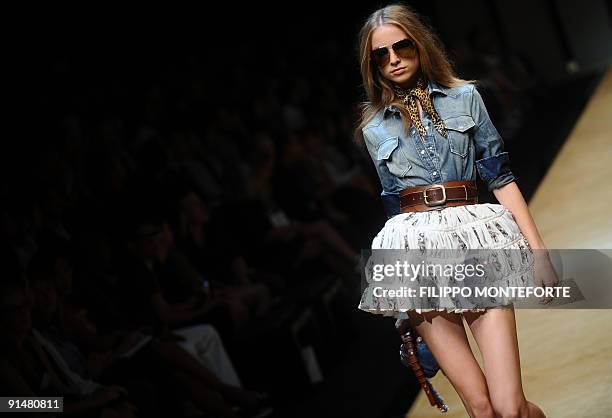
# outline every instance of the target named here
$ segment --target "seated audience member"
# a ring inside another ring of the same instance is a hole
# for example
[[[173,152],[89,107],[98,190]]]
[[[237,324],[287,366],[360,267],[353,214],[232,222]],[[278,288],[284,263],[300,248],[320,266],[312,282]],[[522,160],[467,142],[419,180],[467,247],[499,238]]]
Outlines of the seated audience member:
[[[163,222],[161,226],[161,238],[159,242],[159,247],[157,270],[163,293],[166,298],[187,307],[197,306],[208,303],[219,303],[228,307],[237,331],[241,330],[250,321],[265,314],[270,304],[270,293],[266,284],[248,282],[247,266],[238,262],[244,260],[240,258],[234,265],[235,271],[241,270],[241,276],[245,278],[240,283],[226,284],[211,289],[209,280],[200,275],[190,262],[175,245],[174,234],[168,222]]]
[[[174,191],[174,227],[172,242],[176,242],[176,247],[182,252],[197,271],[202,280],[210,283],[214,295],[228,300],[235,317],[243,315],[237,328],[246,325],[248,319],[263,315],[270,306],[271,298],[271,292],[267,282],[257,280],[257,275],[251,274],[251,269],[241,253],[242,247],[237,243],[233,243],[231,237],[232,225],[227,225],[227,229],[224,234],[225,222],[210,222],[208,208],[201,196],[193,190],[184,186]]]
[[[162,231],[157,220],[150,221],[135,221],[126,240],[126,251],[120,256],[121,260],[118,266],[120,279],[117,286],[119,303],[125,317],[125,325],[134,328],[145,325],[154,324],[156,328],[155,332],[163,337],[170,329],[196,323],[207,322],[213,324],[221,331],[222,335],[227,334],[230,339],[233,335],[234,327],[225,304],[219,300],[208,300],[198,306],[190,307],[184,307],[171,304],[167,301],[162,292],[159,281],[158,268],[161,242],[163,238]]]
[[[231,233],[240,234],[239,245],[246,241],[251,257],[259,262],[265,260],[267,268],[280,268],[283,274],[293,276],[303,268],[304,264],[314,260],[324,261],[326,271],[333,271],[341,275],[349,273],[354,274],[353,268],[358,259],[356,252],[332,224],[318,215],[311,219],[290,216],[292,203],[287,203],[291,197],[285,196],[279,199],[275,191],[275,169],[278,164],[276,147],[270,135],[263,131],[255,135],[255,149],[249,161],[249,170],[248,199],[239,209],[244,213],[248,213],[249,221],[242,224],[238,224]],[[240,218],[240,214],[230,209],[229,214],[225,214],[225,225],[230,224],[231,218]],[[303,197],[302,206],[311,203]],[[342,265],[347,264],[348,269]]]
[[[51,260],[47,262],[36,262],[32,270],[32,285],[35,303],[35,317],[43,335],[70,365],[71,369],[82,375],[89,375],[105,381],[119,380],[141,397],[136,404],[148,416],[156,416],[157,410],[152,401],[151,389],[143,379],[148,379],[156,385],[155,389],[164,399],[183,398],[185,394],[200,410],[231,416],[232,406],[252,411],[262,411],[265,394],[243,390],[239,379],[214,328],[208,325],[203,325],[176,330],[176,336],[183,337],[184,341],[159,341],[145,335],[139,330],[130,331],[120,341],[104,350],[101,346],[110,339],[98,338],[95,326],[88,319],[84,311],[80,310],[78,316],[74,303],[63,303],[58,293],[56,284],[62,282],[61,275],[66,271],[57,267],[66,264],[57,262],[61,257],[39,257],[34,260]],[[69,335],[77,336],[76,341],[83,340],[90,346],[99,347],[85,358],[77,344],[70,339]],[[70,287],[65,287],[66,296],[70,296]],[[216,398],[215,393],[219,393],[223,399]],[[169,401],[164,406],[171,408]]]
[[[140,348],[139,344],[146,345],[145,336],[136,332],[127,334],[118,344],[114,350],[84,353],[72,335],[76,323],[82,323],[86,326],[94,327],[86,318],[86,310],[78,307],[75,299],[67,303],[72,287],[72,273],[70,260],[68,256],[54,253],[48,250],[37,253],[33,258],[28,270],[29,285],[33,301],[32,310],[33,324],[40,336],[45,339],[62,358],[71,371],[86,379],[93,379],[107,385],[119,384],[128,390],[139,410],[149,416],[158,416],[152,384],[147,379],[149,368],[135,368],[135,362],[123,361],[120,368],[111,368],[127,353]]]
[[[84,379],[72,371],[50,341],[33,328],[30,314],[31,298],[24,283],[19,281],[7,282],[0,283],[0,352],[0,380],[1,392],[13,396],[64,396],[64,412],[77,417],[135,417],[135,407],[130,403],[126,390],[118,386],[104,386],[91,380]]]

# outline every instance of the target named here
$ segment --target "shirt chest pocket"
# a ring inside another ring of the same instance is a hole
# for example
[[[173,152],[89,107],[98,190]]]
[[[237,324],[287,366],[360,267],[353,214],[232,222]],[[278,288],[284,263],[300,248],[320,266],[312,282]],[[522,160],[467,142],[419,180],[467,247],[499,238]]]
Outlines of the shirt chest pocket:
[[[385,161],[390,173],[399,177],[404,177],[412,167],[404,149],[402,147],[398,136],[394,136],[383,140],[379,146],[377,153],[377,159],[380,160]]]
[[[451,153],[455,154],[463,158],[467,156],[469,150],[470,136],[470,131],[475,125],[475,123],[471,116],[467,115],[461,115],[447,118],[443,120],[445,126],[447,131],[449,146]]]

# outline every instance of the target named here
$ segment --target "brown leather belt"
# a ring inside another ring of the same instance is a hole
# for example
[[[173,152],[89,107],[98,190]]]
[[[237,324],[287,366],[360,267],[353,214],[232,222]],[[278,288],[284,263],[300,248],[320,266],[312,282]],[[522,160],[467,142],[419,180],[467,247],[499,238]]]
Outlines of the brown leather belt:
[[[435,210],[439,210],[447,207],[474,204],[478,203],[478,189],[475,181],[451,181],[443,183],[407,188],[400,192],[400,208],[401,212],[415,212]]]

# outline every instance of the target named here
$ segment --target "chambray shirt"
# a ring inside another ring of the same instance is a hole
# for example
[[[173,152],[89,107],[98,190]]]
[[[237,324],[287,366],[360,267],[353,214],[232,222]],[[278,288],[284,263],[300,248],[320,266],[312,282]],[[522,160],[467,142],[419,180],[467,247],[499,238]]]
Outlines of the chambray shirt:
[[[508,153],[504,151],[503,140],[491,121],[480,94],[472,84],[449,89],[430,80],[428,90],[434,106],[446,127],[447,139],[440,135],[436,130],[430,115],[423,111],[422,121],[426,131],[426,138],[421,138],[415,126],[411,126],[407,135],[398,109],[391,104],[380,110],[362,129],[366,146],[374,164],[382,185],[382,197],[388,218],[400,213],[399,192],[407,187],[421,186],[452,181],[463,181],[476,180],[476,172],[487,185],[489,191],[499,188],[515,180],[515,176],[511,173]]]

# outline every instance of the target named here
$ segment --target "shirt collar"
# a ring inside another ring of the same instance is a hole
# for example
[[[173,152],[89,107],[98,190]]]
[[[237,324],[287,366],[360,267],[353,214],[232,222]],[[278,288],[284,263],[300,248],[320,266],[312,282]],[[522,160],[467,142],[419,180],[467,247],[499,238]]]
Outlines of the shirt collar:
[[[435,82],[430,80],[428,83],[427,91],[430,96],[432,92],[436,92],[440,93],[444,95],[451,95],[449,89]],[[390,112],[400,112],[394,105],[388,105],[384,107],[384,117]]]

